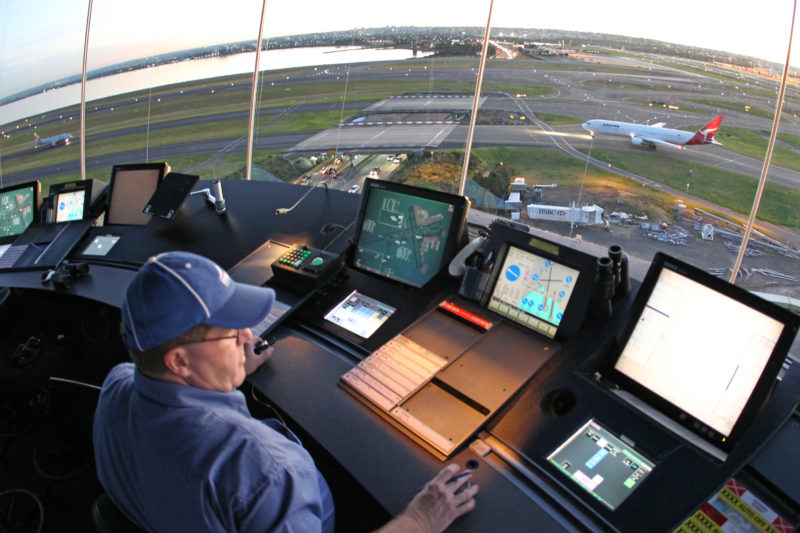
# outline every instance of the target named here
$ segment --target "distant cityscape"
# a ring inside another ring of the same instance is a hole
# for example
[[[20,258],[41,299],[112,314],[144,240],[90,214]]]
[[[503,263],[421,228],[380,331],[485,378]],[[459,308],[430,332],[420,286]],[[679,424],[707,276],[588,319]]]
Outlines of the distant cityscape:
[[[709,62],[721,62],[744,68],[779,73],[783,65],[761,59],[714,50],[669,43],[656,40],[608,34],[550,29],[494,28],[492,41],[502,43],[514,51],[517,57],[535,57],[540,55],[567,54],[592,47],[607,48],[640,53],[651,53]],[[435,56],[473,55],[480,52],[484,27],[436,27],[388,26],[379,28],[363,28],[348,30],[274,37],[262,40],[262,50],[270,50],[307,47],[352,46],[370,48],[395,48],[433,52]],[[144,57],[96,69],[87,73],[87,80],[160,65],[210,57],[219,57],[256,51],[256,41],[243,41],[208,46]],[[81,82],[81,73],[24,90],[0,99],[0,106],[46,91]],[[794,70],[791,75],[796,78]]]

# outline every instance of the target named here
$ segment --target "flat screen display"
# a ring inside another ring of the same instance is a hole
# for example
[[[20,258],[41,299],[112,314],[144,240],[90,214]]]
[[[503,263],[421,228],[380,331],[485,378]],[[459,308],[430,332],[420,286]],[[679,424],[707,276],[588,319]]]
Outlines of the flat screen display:
[[[34,222],[38,222],[39,211],[40,183],[36,181],[0,188],[0,243],[12,242],[16,236],[22,233]]]
[[[56,194],[55,203],[55,222],[62,222],[76,220],[81,220],[84,216],[86,189],[81,188],[73,190],[60,192]]]
[[[567,310],[567,306],[577,284],[580,274],[579,270],[562,264],[555,260],[512,245],[508,247],[502,262],[493,268],[499,268],[487,305],[489,309],[511,320],[553,339]]]
[[[591,419],[580,428],[546,458],[549,462],[608,508],[614,510],[638,487],[644,482],[656,465],[632,446],[623,441],[595,420]]]
[[[111,179],[109,186],[109,203],[104,224],[145,225],[151,220],[151,216],[143,212],[158,185],[164,178],[166,167],[166,163],[149,163],[145,164],[117,165],[113,167]]]
[[[722,450],[729,451],[737,438],[748,426],[765,400],[797,332],[798,317],[741,289],[696,268],[658,253],[641,288],[621,344],[622,348],[613,366],[613,373],[622,378],[622,385],[654,407]]]
[[[439,273],[452,258],[463,234],[468,206],[466,198],[437,191],[377,180],[366,179],[359,220],[352,266],[359,269],[414,287],[422,287]]]
[[[362,294],[357,291],[353,291],[349,295],[326,314],[325,319],[358,335],[363,338],[368,338],[394,313],[395,308]]]

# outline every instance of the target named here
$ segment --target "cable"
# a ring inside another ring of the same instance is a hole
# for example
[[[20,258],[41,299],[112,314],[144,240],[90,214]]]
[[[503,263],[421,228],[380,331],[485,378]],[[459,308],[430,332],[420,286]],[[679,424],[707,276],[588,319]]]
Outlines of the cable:
[[[14,523],[15,518],[14,513],[18,515],[25,513],[25,509],[18,511],[19,504],[16,500],[16,496],[21,495],[27,496],[31,498],[35,504],[38,511],[38,524],[35,533],[41,533],[44,521],[44,510],[42,502],[36,494],[24,489],[10,489],[0,492],[0,509],[2,512],[2,522],[0,522],[0,528],[4,531],[35,531],[24,527],[31,525],[23,522]],[[8,505],[4,504],[2,500],[11,494],[14,498]],[[25,518],[24,515],[19,518]]]
[[[326,234],[333,229],[337,227],[342,228],[342,231],[334,237],[331,241],[326,243],[321,249],[324,251],[331,245],[340,237],[344,234],[348,232],[355,222],[356,221],[352,221],[346,226],[339,224],[326,224],[320,229],[320,233]]]
[[[285,214],[291,211],[301,203],[311,192],[317,188],[324,186],[327,191],[328,187],[327,184],[323,183],[311,188],[298,199],[291,207],[287,208],[279,208],[275,210],[275,215],[280,215]]]
[[[267,408],[270,411],[283,427],[288,427],[279,412],[270,404],[262,400],[257,396],[257,392],[255,387],[253,383],[249,383],[250,385],[250,395],[253,400],[260,405]]]

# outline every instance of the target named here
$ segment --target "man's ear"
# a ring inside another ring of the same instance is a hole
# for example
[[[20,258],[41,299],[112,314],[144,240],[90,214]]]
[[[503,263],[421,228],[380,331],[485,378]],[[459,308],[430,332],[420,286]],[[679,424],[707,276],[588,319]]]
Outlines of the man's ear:
[[[167,351],[163,356],[163,362],[169,373],[181,378],[185,378],[191,375],[188,354],[184,347],[178,346]]]

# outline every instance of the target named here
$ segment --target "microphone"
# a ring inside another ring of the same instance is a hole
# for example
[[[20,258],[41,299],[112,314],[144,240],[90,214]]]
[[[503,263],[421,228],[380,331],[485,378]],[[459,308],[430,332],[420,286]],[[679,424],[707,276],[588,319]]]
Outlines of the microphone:
[[[291,211],[301,203],[314,189],[324,186],[327,191],[328,187],[327,184],[323,183],[322,184],[312,187],[305,193],[290,207],[286,208],[287,207],[278,208],[274,211],[275,215],[282,215],[287,213]]]
[[[212,185],[214,193],[214,204],[215,210],[217,214],[221,214],[225,213],[226,209],[226,203],[223,196],[222,188],[220,180],[215,180]]]

